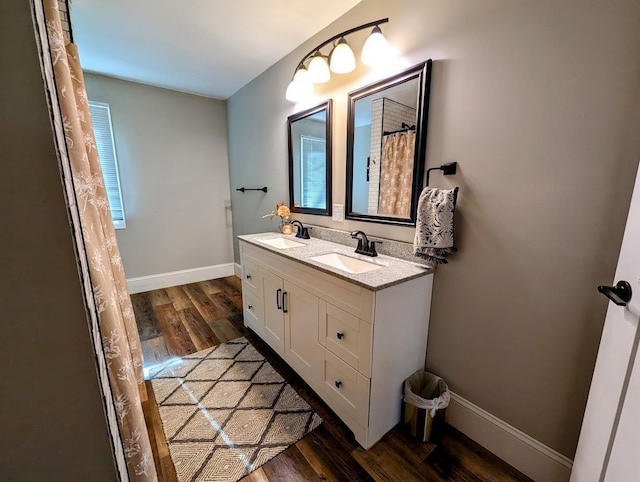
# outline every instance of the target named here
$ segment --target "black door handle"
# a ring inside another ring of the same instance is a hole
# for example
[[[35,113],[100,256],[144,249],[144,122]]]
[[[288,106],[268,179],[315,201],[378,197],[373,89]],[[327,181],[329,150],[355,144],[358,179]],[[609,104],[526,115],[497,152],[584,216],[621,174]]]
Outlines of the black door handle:
[[[610,300],[619,306],[627,306],[627,303],[631,300],[632,296],[632,289],[630,283],[626,281],[622,280],[617,283],[616,286],[605,286],[601,285],[597,288],[599,292],[603,294]]]
[[[286,297],[288,293],[285,290],[282,295],[282,305],[283,313],[288,313],[288,311],[286,305]]]
[[[280,311],[282,308],[282,307],[280,303],[280,295],[282,291],[282,289],[277,289],[276,294],[276,301],[277,307]]]

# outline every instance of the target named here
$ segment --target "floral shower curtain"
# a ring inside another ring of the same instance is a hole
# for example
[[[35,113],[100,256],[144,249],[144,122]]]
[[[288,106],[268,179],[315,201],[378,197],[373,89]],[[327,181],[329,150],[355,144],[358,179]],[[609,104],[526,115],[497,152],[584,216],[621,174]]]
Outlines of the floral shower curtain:
[[[143,383],[142,356],[140,342],[105,190],[95,142],[84,81],[76,46],[65,42],[62,30],[57,0],[44,0],[45,16],[58,98],[62,115],[66,141],[84,241],[88,259],[91,279],[111,388],[130,479],[137,482],[157,480],[153,458],[140,398],[138,384]]]
[[[379,205],[378,213],[382,214],[405,217],[409,217],[410,213],[412,190],[415,140],[415,131],[411,130],[388,135],[384,139],[382,158]]]

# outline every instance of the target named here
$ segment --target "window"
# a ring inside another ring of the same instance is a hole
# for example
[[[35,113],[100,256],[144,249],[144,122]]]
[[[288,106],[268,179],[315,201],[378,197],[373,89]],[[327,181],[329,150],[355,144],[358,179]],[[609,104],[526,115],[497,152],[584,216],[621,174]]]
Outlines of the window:
[[[325,187],[326,179],[326,139],[302,135],[300,144],[301,152],[301,163],[300,170],[302,189],[301,191],[302,195],[301,205],[305,207],[324,209],[326,208],[326,191]]]
[[[126,227],[125,220],[125,215],[122,201],[122,197],[112,127],[109,104],[91,101],[90,100],[89,105],[100,163],[102,170],[106,192],[115,229],[122,229]]]

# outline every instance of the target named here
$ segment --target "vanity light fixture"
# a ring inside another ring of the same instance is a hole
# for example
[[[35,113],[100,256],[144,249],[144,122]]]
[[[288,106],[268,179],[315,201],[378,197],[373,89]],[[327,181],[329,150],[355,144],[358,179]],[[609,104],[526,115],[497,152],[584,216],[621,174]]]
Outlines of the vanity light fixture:
[[[374,28],[364,44],[361,56],[361,60],[365,65],[378,66],[388,58],[388,49],[387,42],[380,29],[380,25],[389,22],[388,17],[353,28],[334,36],[311,50],[299,63],[293,77],[286,90],[286,99],[293,102],[297,102],[311,95],[314,83],[323,83],[330,80],[331,72],[342,74],[353,71],[356,66],[355,56],[346,39],[347,35],[369,28]],[[330,44],[334,45],[328,56],[322,54],[321,49]]]

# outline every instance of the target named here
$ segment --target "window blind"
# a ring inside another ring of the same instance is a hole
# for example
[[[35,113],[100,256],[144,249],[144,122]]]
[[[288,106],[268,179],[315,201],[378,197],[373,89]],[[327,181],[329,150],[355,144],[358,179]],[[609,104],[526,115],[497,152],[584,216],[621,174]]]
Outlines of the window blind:
[[[115,229],[120,229],[125,228],[125,215],[123,205],[117,162],[109,104],[90,101],[89,105],[98,153],[108,200]]]
[[[302,135],[301,138],[301,161],[302,200],[302,207],[326,209],[326,139]]]

